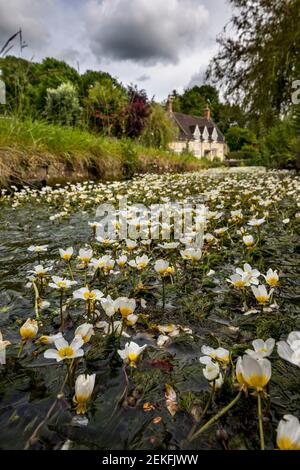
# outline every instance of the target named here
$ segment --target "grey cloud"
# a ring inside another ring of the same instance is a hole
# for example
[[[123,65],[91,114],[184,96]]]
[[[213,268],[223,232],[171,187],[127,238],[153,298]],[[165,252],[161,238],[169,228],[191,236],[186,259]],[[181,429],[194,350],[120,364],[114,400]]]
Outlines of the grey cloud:
[[[21,28],[22,30],[24,39],[29,47],[35,47],[40,48],[47,44],[49,40],[49,34],[44,19],[47,18],[49,10],[52,8],[52,0],[46,0],[42,2],[39,0],[12,0],[5,2],[2,0],[0,2],[0,45],[3,46],[7,39],[15,33]],[[15,41],[15,45],[11,53],[18,53],[19,49],[18,41]]]
[[[143,82],[147,81],[151,78],[150,76],[146,74],[142,74],[140,77],[136,78],[136,81]]]
[[[197,0],[109,0],[96,1],[92,0],[88,2],[86,22],[89,33],[91,50],[98,59],[120,60],[124,61],[128,60],[148,66],[154,65],[158,63],[177,63],[182,53],[192,51],[197,39],[201,38],[208,20],[208,10]]]
[[[204,84],[205,82],[206,67],[201,67],[199,71],[192,75],[192,76],[186,88],[191,88],[195,86],[200,86]]]

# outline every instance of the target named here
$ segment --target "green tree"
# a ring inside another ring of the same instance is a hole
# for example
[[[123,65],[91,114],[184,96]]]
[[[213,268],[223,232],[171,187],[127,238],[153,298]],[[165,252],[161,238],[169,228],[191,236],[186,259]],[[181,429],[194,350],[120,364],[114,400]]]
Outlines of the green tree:
[[[227,132],[225,137],[228,145],[231,151],[237,151],[242,150],[244,146],[255,146],[257,143],[257,138],[253,132],[246,128],[242,128],[238,126],[232,126]]]
[[[128,97],[125,89],[110,77],[104,77],[101,82],[96,82],[93,86],[89,88],[88,96],[85,100],[85,108],[87,120],[92,128],[103,132],[109,135],[122,135],[124,130],[124,122],[125,118],[124,113],[125,108],[128,103]]]
[[[146,121],[146,125],[142,135],[141,139],[144,144],[148,146],[152,146],[160,148],[167,148],[168,144],[176,139],[178,132],[177,126],[174,123],[169,117],[166,111],[161,105],[156,103],[151,103],[150,114]]]
[[[290,107],[294,81],[300,78],[300,0],[229,0],[234,9],[231,21],[229,25],[218,39],[219,51],[211,63],[208,72],[209,77],[225,89],[225,95],[230,101],[242,104],[247,113],[248,119],[253,129],[261,134],[265,134],[267,129],[273,126],[283,114],[286,114]]]
[[[185,90],[182,95],[173,92],[174,99],[173,103],[173,107],[174,111],[181,112],[187,114],[201,116],[203,115],[205,107],[209,104],[212,112],[212,117],[215,118],[218,116],[218,112],[220,104],[219,100],[219,96],[217,90],[213,86],[209,85],[203,85],[201,86],[195,86],[189,89]]]
[[[79,119],[81,110],[79,103],[78,94],[76,88],[70,83],[63,83],[55,89],[49,88],[47,91],[45,114],[48,120],[52,121],[52,122],[64,125],[73,125],[77,123]]]

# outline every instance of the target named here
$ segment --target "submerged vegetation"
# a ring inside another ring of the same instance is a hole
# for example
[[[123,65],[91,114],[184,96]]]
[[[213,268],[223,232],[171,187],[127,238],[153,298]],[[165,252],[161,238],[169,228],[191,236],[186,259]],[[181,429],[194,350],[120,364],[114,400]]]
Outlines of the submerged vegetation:
[[[300,401],[299,240],[300,222],[299,177],[287,171],[236,171],[211,170],[201,173],[150,175],[139,176],[129,181],[98,183],[92,181],[34,189],[27,187],[2,191],[0,202],[1,257],[0,338],[0,400],[1,448],[32,449],[300,449]],[[105,202],[114,205],[114,228],[119,229],[128,222],[130,231],[124,239],[102,236],[103,223],[96,208]],[[165,212],[158,220],[149,220],[145,209],[135,214],[133,203],[142,203],[146,206],[162,204]],[[189,209],[193,216],[189,231],[176,238],[176,226]],[[156,229],[167,233],[163,239],[152,238],[149,233]],[[127,210],[119,210],[119,200],[127,196]],[[172,202],[178,204],[174,216]],[[201,245],[195,245],[199,234]]]

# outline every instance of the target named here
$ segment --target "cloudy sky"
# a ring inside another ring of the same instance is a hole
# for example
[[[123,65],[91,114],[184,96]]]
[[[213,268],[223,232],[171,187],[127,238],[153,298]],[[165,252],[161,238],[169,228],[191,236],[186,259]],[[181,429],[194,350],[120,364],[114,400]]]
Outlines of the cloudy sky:
[[[231,12],[226,0],[8,0],[0,0],[0,45],[21,27],[24,38],[29,47],[23,50],[23,57],[39,61],[45,57],[50,56],[62,59],[83,72],[87,69],[106,70],[125,84],[134,83],[147,90],[149,97],[155,96],[156,100],[163,100],[173,88],[181,91],[188,86],[200,83],[209,60],[216,51],[216,36],[228,21]],[[20,55],[17,43],[10,53]]]

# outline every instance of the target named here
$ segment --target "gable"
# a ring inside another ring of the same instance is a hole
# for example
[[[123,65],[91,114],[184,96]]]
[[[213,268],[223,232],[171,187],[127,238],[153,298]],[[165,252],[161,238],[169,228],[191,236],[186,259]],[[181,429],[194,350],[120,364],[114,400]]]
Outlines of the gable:
[[[171,116],[177,125],[180,131],[180,139],[185,140],[199,140],[195,138],[195,131],[197,136],[199,130],[200,136],[202,141],[212,141],[221,143],[225,143],[225,139],[223,135],[219,129],[213,121],[209,119],[201,117],[191,115],[187,115],[182,113],[173,112]]]

